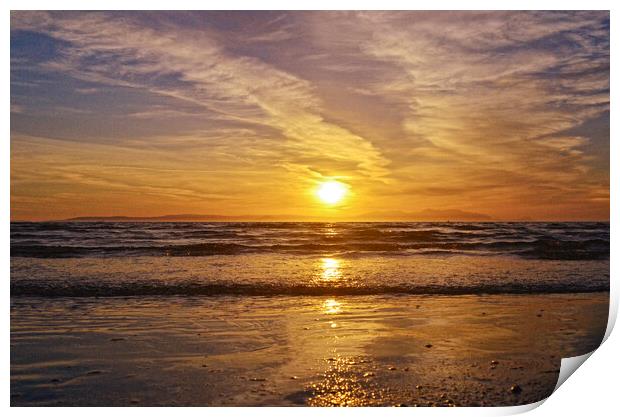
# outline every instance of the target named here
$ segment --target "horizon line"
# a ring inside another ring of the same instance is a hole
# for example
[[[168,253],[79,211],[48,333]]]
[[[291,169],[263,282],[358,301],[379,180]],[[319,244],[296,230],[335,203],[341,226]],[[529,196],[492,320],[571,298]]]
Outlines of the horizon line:
[[[56,222],[85,223],[93,222],[114,223],[186,223],[384,223],[395,222],[418,223],[445,222],[472,223],[496,223],[500,222],[513,223],[547,223],[551,222],[572,223],[610,223],[610,219],[540,219],[518,218],[492,218],[480,219],[438,218],[397,218],[349,219],[341,219],[337,220],[326,218],[305,218],[259,219],[263,216],[232,216],[212,215],[216,217],[228,217],[217,219],[193,219],[181,217],[177,219],[169,218],[164,216],[82,216],[69,218],[49,219],[10,219],[10,223],[51,223]]]

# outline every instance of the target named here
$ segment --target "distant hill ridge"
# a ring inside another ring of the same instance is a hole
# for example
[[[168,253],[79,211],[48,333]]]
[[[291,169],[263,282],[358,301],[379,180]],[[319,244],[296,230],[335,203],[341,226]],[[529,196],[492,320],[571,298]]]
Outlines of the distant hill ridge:
[[[187,221],[209,221],[216,222],[241,221],[334,221],[334,218],[314,216],[268,215],[244,215],[234,216],[203,214],[174,214],[170,215],[143,217],[125,216],[85,216],[70,218],[64,221],[86,222],[91,221],[125,222],[164,222]],[[418,212],[384,211],[375,212],[338,219],[338,221],[489,221],[494,219],[490,216],[484,214],[453,209],[441,210],[426,209]]]
[[[269,218],[273,216],[235,216],[213,215],[189,214],[176,214],[174,215],[169,215],[146,217],[122,216],[85,216],[66,219],[66,221],[113,221],[117,222],[128,221],[207,221],[231,221],[235,219],[248,218]]]

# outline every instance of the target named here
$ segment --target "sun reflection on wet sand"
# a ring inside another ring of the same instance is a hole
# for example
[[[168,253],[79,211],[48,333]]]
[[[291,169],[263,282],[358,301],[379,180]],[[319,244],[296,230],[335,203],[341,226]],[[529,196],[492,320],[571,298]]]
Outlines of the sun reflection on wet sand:
[[[392,399],[388,389],[380,387],[375,383],[374,378],[375,373],[367,370],[376,370],[376,366],[367,359],[359,357],[340,357],[328,358],[329,367],[323,374],[321,379],[311,384],[307,389],[309,396],[307,404],[313,406],[331,406],[348,407],[355,406],[388,405]]]
[[[341,276],[340,266],[340,262],[338,259],[330,258],[324,258],[320,260],[322,261],[321,268],[322,268],[321,279],[325,281],[330,281],[339,279]]]
[[[11,304],[11,331],[16,360],[11,369],[11,403],[18,405],[127,405],[248,406],[299,405],[322,406],[446,406],[515,405],[536,402],[551,394],[557,381],[561,357],[580,355],[597,347],[604,333],[608,314],[609,294],[505,295],[436,297],[420,296],[345,296],[311,297],[252,298],[228,297],[67,298],[34,300],[27,297],[16,297]]]

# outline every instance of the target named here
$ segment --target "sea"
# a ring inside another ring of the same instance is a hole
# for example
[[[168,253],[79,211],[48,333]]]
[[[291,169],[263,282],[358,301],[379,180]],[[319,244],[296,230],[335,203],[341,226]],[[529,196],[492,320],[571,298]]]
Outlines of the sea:
[[[313,223],[129,222],[12,222],[11,227],[11,297],[83,297],[181,295],[297,296],[312,295],[553,293],[609,291],[609,222],[462,222]]]
[[[609,299],[609,223],[249,223],[11,222],[10,298],[11,302],[11,405],[16,406],[147,406],[316,405],[320,406],[455,405],[515,405],[536,402],[550,395],[557,383],[561,358],[583,355],[599,346],[606,328]]]

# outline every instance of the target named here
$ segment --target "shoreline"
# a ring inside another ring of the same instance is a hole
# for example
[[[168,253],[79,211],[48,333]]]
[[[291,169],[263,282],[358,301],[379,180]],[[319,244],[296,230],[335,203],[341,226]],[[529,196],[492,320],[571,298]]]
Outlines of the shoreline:
[[[609,290],[609,261],[588,260],[584,261],[534,260],[503,256],[404,256],[397,259],[382,255],[365,256],[352,258],[322,255],[245,254],[241,255],[218,255],[202,257],[122,257],[96,258],[11,258],[11,296],[128,296],[181,295],[314,296],[376,295],[394,293],[417,295],[434,294],[450,294],[571,293]]]
[[[60,291],[56,293],[47,289],[43,297],[40,291],[29,292],[20,288],[18,294],[11,291],[10,299],[54,299],[58,300],[67,299],[140,299],[146,297],[152,298],[183,297],[211,298],[224,297],[251,297],[274,298],[281,297],[285,298],[296,297],[354,297],[387,296],[446,297],[471,296],[516,296],[602,294],[610,294],[610,289],[589,288],[581,289],[576,291],[571,289],[556,289],[529,291],[525,288],[507,291],[501,289],[479,292],[475,287],[471,289],[445,289],[440,292],[426,292],[418,288],[411,290],[390,288],[383,292],[378,292],[374,289],[367,290],[363,288],[351,287],[339,287],[335,292],[333,287],[305,287],[300,290],[293,288],[293,292],[281,291],[267,292],[258,287],[256,293],[251,290],[256,287],[249,286],[238,289],[232,288],[227,293],[228,287],[214,286],[217,292],[204,291],[182,292],[159,292],[155,293],[141,292],[134,293],[123,291],[116,293],[108,291],[104,294],[83,292],[79,295],[73,295],[69,292]],[[210,287],[204,287],[209,291]]]
[[[607,324],[609,293],[478,295],[391,295],[355,296],[199,297],[45,298],[11,297],[11,405],[190,405],[363,406],[386,405],[427,406],[478,405],[494,406],[528,404],[547,397],[556,385],[561,357],[581,355],[599,346]]]

